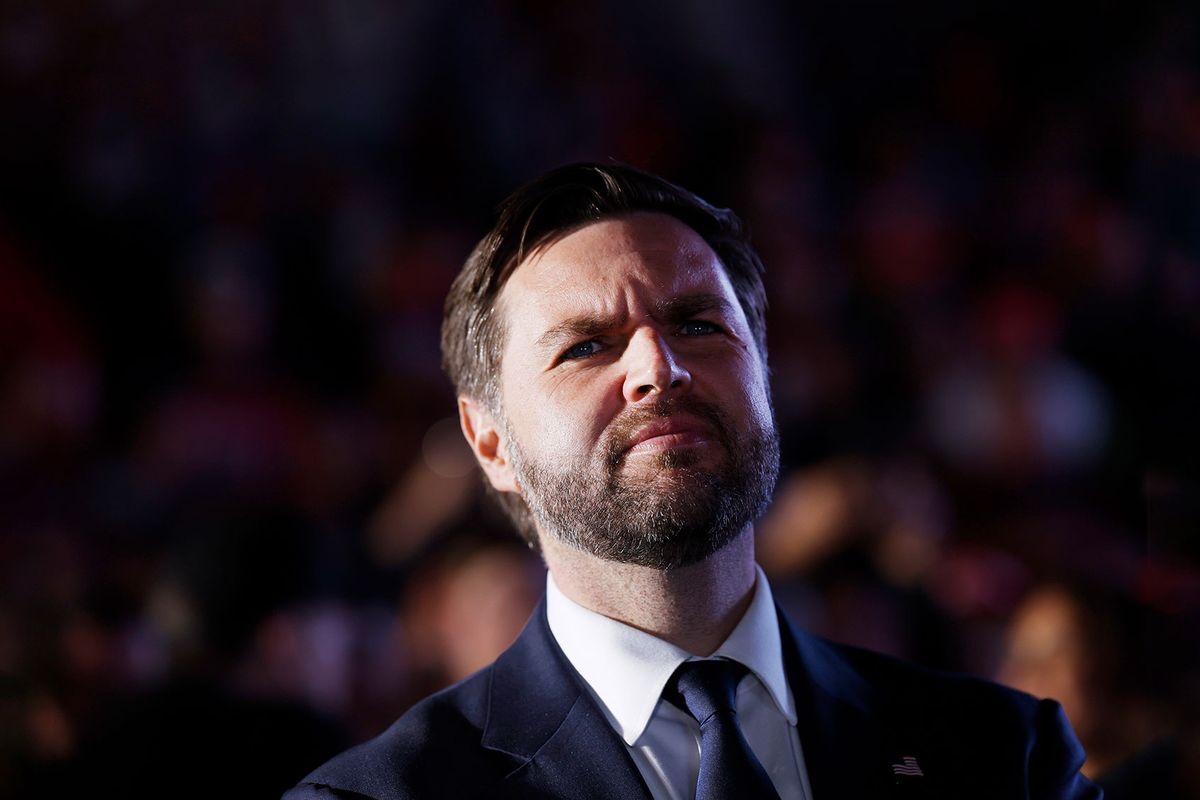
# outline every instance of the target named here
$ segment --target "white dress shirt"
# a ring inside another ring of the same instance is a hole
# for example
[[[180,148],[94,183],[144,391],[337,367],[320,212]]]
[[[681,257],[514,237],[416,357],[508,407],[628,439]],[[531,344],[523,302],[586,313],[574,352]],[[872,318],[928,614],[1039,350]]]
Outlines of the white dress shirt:
[[[655,800],[689,800],[694,797],[699,765],[700,730],[695,719],[661,698],[662,690],[677,667],[687,660],[702,660],[661,639],[585,608],[565,596],[549,574],[547,580],[547,614],[551,632],[619,736],[623,739]],[[709,658],[727,658],[745,665],[750,671],[737,686],[737,712],[744,735],[782,798],[812,799],[796,724],[795,702],[785,674],[779,627],[770,587],[758,567],[752,603],[731,634]]]

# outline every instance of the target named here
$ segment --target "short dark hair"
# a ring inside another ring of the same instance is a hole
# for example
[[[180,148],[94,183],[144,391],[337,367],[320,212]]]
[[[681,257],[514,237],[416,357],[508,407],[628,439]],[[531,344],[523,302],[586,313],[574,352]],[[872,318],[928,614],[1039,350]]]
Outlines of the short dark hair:
[[[441,341],[443,366],[458,393],[486,403],[494,411],[499,411],[499,370],[504,341],[504,323],[496,316],[496,299],[516,267],[531,253],[590,223],[635,212],[658,212],[673,216],[697,232],[718,256],[730,279],[764,362],[766,358],[766,297],[762,279],[763,266],[740,219],[731,210],[716,208],[696,195],[664,179],[624,164],[576,163],[554,169],[516,190],[499,205],[497,222],[472,251],[452,285],[445,304]]]
[[[699,234],[719,258],[726,271],[766,367],[766,297],[762,279],[764,268],[740,219],[731,210],[716,208],[696,195],[664,179],[624,164],[577,163],[554,169],[519,188],[500,204],[496,223],[472,251],[452,285],[445,304],[441,340],[443,366],[458,393],[485,404],[493,414],[503,417],[498,378],[506,331],[497,311],[496,300],[513,271],[532,253],[591,223],[636,212],[659,212],[675,217]],[[531,546],[537,548],[536,533],[522,498],[502,493],[497,497]]]

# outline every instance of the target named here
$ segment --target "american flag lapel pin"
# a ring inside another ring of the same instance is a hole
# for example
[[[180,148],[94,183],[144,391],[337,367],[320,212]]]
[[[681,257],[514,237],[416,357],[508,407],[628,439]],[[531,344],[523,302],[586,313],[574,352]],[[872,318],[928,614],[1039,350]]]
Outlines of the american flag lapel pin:
[[[903,756],[900,763],[893,763],[891,767],[893,774],[897,776],[918,777],[924,777],[924,774],[914,756]]]

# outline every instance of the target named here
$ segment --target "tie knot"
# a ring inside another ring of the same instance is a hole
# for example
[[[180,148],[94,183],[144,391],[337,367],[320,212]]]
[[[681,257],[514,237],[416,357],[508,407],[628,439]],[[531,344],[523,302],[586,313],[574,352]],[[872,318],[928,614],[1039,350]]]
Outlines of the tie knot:
[[[702,725],[714,715],[723,712],[736,713],[736,690],[739,683],[749,670],[743,665],[734,661],[718,659],[685,662],[679,666],[668,683],[664,693],[665,699],[684,710]]]

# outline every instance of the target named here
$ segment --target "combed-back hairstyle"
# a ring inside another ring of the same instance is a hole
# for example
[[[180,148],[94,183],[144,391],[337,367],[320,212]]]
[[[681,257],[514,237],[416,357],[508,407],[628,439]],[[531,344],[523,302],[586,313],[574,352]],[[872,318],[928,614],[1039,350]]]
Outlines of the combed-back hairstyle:
[[[673,216],[697,232],[718,256],[728,275],[766,368],[765,292],[762,281],[763,267],[740,219],[730,210],[717,208],[692,193],[664,179],[623,164],[578,163],[556,168],[518,189],[500,204],[496,223],[472,251],[452,285],[445,304],[441,341],[443,366],[460,396],[467,396],[483,404],[503,423],[499,375],[506,330],[496,302],[509,276],[528,256],[587,224],[636,212],[658,212]],[[537,550],[536,533],[523,500],[513,493],[498,493],[498,498],[530,545]]]
[[[577,163],[554,169],[513,192],[499,207],[497,222],[472,251],[451,287],[445,305],[441,340],[443,365],[458,393],[484,403],[494,412],[500,412],[499,369],[505,334],[504,322],[497,313],[496,299],[515,268],[534,252],[587,224],[635,212],[658,212],[674,216],[698,233],[721,259],[765,363],[766,356],[765,293],[762,281],[763,267],[739,218],[730,210],[716,208],[694,194],[659,177],[622,164]]]

